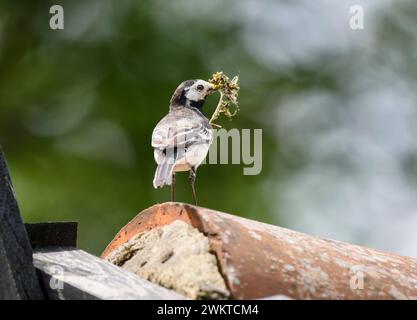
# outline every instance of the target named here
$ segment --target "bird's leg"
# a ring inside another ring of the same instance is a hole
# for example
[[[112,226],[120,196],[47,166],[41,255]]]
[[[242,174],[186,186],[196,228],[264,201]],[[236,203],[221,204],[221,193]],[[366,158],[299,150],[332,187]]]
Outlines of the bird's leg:
[[[194,202],[195,205],[197,205],[197,201],[195,189],[194,185],[196,177],[196,170],[193,166],[190,171],[189,180],[189,181],[192,191]]]
[[[175,202],[175,173],[172,173],[171,191],[171,201],[174,202]]]

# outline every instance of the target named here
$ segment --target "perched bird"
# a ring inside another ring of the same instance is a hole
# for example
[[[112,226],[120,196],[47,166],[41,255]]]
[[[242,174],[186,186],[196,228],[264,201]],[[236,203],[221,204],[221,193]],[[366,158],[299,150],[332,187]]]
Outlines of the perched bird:
[[[154,149],[154,156],[157,166],[153,182],[154,188],[160,188],[166,185],[171,185],[171,201],[175,201],[175,173],[181,171],[190,171],[189,180],[192,192],[194,203],[197,204],[196,194],[194,185],[198,166],[202,163],[208,152],[212,139],[212,128],[208,120],[203,113],[203,106],[207,96],[214,92],[214,86],[209,82],[202,80],[187,80],[180,84],[175,91],[170,101],[169,112],[165,117],[161,119],[154,129],[152,135],[152,146]]]

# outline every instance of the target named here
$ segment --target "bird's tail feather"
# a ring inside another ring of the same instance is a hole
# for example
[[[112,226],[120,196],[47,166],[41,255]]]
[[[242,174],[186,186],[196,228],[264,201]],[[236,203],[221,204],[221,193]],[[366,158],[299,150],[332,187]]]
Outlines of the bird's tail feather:
[[[158,165],[158,166],[156,170],[155,175],[153,182],[154,187],[157,188],[163,187],[165,185],[171,185],[172,183],[172,175],[174,163],[170,161],[165,161]]]

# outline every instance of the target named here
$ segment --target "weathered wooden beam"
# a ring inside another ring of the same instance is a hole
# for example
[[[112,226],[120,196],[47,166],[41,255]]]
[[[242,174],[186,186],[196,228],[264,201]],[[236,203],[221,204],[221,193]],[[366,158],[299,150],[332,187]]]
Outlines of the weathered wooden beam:
[[[22,221],[4,155],[0,145],[0,299],[43,299],[43,294],[33,265],[32,254],[32,250],[25,227]]]
[[[169,225],[178,220],[182,221],[192,226],[208,237],[212,250],[216,256],[218,264],[232,298],[239,299],[254,299],[280,295],[295,299],[417,299],[417,259],[402,256],[333,240],[325,239],[208,209],[177,203],[164,203],[145,210],[123,227],[101,256],[106,259],[122,247],[141,236],[146,237],[150,231]],[[126,263],[135,261],[127,255]],[[140,257],[136,261],[141,261]]]
[[[33,249],[52,247],[77,247],[77,234],[78,222],[48,222],[46,223],[26,223],[25,225],[29,238],[31,245]]]
[[[81,300],[90,299],[123,300],[131,299],[140,300],[181,300],[185,299],[183,296],[143,279],[132,273],[124,270],[88,253],[78,249],[70,248],[54,248],[34,252],[34,264],[41,275],[44,289],[50,299],[66,300],[73,299]]]

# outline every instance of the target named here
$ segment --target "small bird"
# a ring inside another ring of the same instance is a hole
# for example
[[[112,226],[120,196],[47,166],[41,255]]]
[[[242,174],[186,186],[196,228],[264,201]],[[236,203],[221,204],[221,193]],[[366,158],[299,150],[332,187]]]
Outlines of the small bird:
[[[202,79],[184,81],[176,89],[170,101],[169,112],[165,117],[161,119],[154,129],[152,135],[152,146],[154,149],[154,156],[157,166],[153,182],[154,188],[160,188],[166,185],[171,185],[171,201],[175,201],[175,173],[181,171],[190,171],[189,178],[189,182],[191,187],[194,203],[197,204],[197,199],[194,185],[195,183],[197,169],[206,156],[213,139],[212,128],[208,120],[203,113],[203,106],[206,99],[214,90],[214,85]]]

